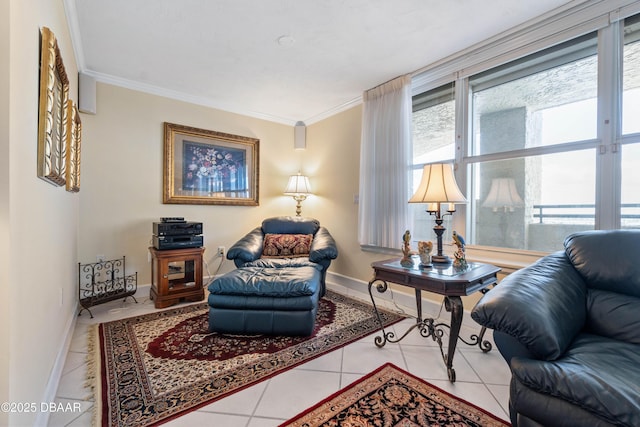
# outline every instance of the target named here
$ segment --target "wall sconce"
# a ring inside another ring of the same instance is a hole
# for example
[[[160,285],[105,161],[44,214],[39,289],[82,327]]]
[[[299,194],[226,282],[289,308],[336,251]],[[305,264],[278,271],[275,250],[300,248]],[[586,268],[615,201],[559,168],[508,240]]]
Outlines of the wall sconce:
[[[442,225],[444,216],[453,214],[456,210],[455,203],[467,203],[466,199],[458,187],[454,176],[452,164],[429,164],[424,166],[422,177],[418,189],[408,202],[411,203],[427,203],[426,211],[431,215],[435,215],[435,222],[434,231],[437,237],[437,254],[432,257],[432,262],[437,263],[447,263],[451,262],[450,258],[443,254],[442,243],[442,235],[446,229]],[[441,203],[447,203],[447,211],[443,215],[441,212]]]
[[[517,191],[515,181],[513,178],[494,178],[491,183],[491,187],[488,195],[482,206],[492,208],[493,212],[497,212],[500,208],[504,212],[514,212],[515,208],[523,207],[524,203]]]
[[[303,175],[299,171],[297,175],[291,175],[290,177],[284,193],[286,195],[292,196],[297,203],[296,208],[296,216],[301,216],[301,204],[311,193],[312,195],[308,177]]]

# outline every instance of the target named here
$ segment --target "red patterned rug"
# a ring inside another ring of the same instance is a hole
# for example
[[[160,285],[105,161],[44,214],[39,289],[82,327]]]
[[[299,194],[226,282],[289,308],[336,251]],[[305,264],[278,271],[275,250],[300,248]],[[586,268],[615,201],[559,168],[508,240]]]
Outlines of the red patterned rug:
[[[511,425],[474,405],[458,398],[439,388],[387,362],[381,367],[283,424],[279,427],[358,426],[383,426],[406,427],[429,426],[464,426],[503,427]]]
[[[208,332],[208,307],[205,303],[180,307],[126,319],[96,325],[90,334],[89,353],[90,379],[94,393],[94,424],[104,426],[147,426],[162,423],[236,392],[359,339],[378,330],[379,326],[371,305],[333,292],[329,291],[320,301],[315,329],[310,337],[283,337],[226,335]],[[385,326],[397,322],[404,317],[383,310],[382,315]]]

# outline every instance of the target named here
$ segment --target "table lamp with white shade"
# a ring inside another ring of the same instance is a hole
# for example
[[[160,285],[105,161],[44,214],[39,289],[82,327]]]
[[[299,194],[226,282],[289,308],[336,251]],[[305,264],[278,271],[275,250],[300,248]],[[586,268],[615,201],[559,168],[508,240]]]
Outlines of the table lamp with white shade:
[[[437,263],[447,263],[451,262],[450,258],[443,254],[442,236],[446,229],[443,225],[443,217],[447,215],[451,215],[456,211],[455,204],[468,202],[460,190],[456,182],[453,170],[453,165],[449,163],[440,163],[438,164],[428,164],[424,166],[422,177],[418,189],[408,202],[411,203],[423,203],[427,204],[426,211],[431,215],[435,215],[435,222],[434,231],[437,237],[437,254],[432,256],[432,262]],[[441,214],[441,204],[447,204],[446,213]]]

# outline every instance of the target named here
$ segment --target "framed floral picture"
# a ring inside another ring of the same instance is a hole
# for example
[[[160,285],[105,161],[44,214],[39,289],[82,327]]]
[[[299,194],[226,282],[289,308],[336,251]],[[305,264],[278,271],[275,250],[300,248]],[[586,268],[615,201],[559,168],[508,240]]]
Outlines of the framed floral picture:
[[[257,206],[259,202],[258,191],[259,169],[259,143],[258,139],[174,124],[164,122],[164,157],[163,202],[167,204],[209,204]]]

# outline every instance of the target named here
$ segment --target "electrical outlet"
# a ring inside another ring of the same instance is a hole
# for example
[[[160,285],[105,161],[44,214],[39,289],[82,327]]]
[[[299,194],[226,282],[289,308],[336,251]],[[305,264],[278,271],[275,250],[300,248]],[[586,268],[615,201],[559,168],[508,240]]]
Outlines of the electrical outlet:
[[[96,258],[97,262],[104,262],[106,259],[105,255],[101,254],[98,254],[97,256],[96,254]]]
[[[222,257],[224,257],[226,252],[226,248],[223,246],[219,246],[218,249],[218,255]]]

